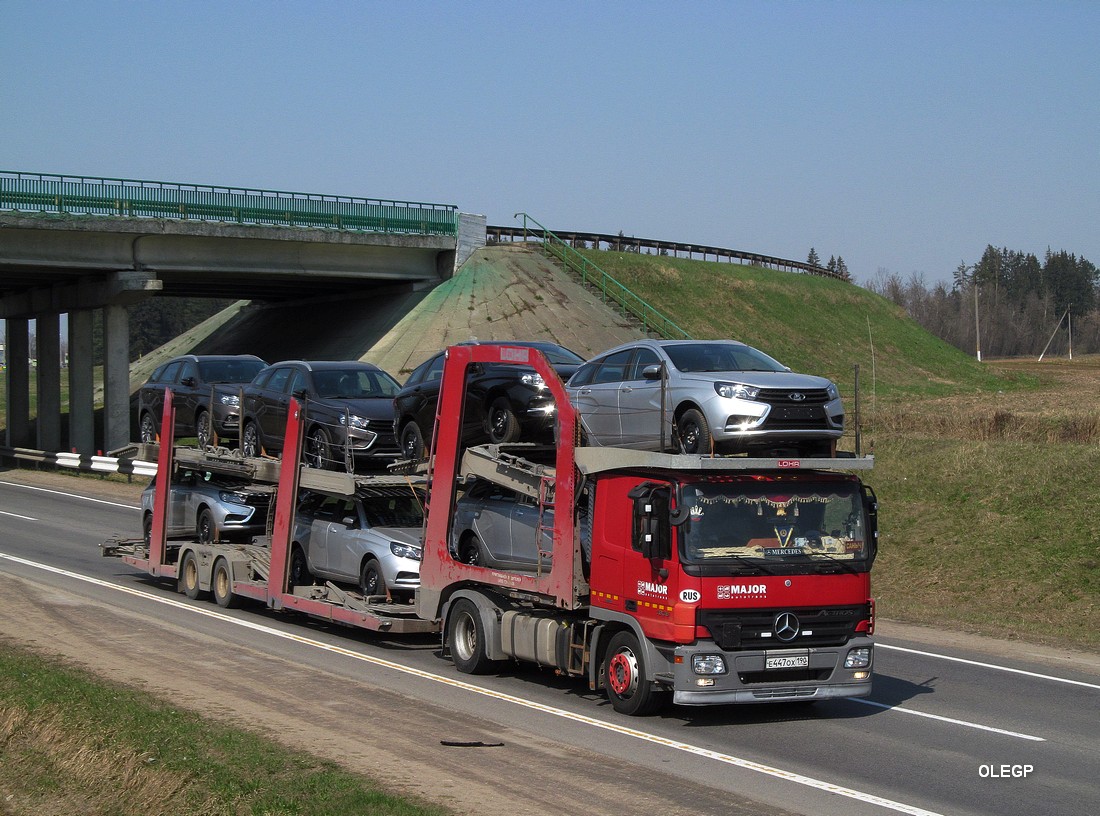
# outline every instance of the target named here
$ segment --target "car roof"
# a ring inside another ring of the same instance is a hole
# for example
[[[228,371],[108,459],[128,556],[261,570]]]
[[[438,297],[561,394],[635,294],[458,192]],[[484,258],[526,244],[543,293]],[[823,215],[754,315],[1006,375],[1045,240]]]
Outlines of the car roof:
[[[270,364],[268,368],[293,365],[300,366],[312,371],[338,369],[357,368],[361,370],[382,371],[379,367],[373,364],[357,360],[335,361],[328,360],[320,361],[285,360]]]

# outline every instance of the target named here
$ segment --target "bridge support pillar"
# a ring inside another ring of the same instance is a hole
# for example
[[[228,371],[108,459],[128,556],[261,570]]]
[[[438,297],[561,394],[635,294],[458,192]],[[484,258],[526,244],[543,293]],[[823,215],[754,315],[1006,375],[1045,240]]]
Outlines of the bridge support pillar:
[[[104,309],[104,443],[105,452],[125,447],[130,440],[129,395],[129,352],[128,315],[124,305],[106,305]]]
[[[56,313],[36,315],[36,335],[37,435],[37,449],[56,453],[61,446],[60,334],[60,316]]]
[[[5,396],[7,423],[6,434],[6,447],[30,447],[32,441],[30,432],[29,373],[29,321],[25,318],[7,318],[5,329],[6,344],[5,349],[6,378]]]
[[[69,445],[80,453],[90,455],[95,453],[94,396],[93,311],[85,309],[69,312],[68,317],[69,355],[68,366],[69,390]]]

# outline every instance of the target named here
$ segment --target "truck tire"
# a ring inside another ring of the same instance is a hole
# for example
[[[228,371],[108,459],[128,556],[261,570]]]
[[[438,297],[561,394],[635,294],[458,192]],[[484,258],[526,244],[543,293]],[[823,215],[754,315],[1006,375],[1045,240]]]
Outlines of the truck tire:
[[[179,588],[188,599],[197,600],[202,594],[199,580],[197,559],[193,551],[188,550],[181,563],[178,578]]]
[[[677,430],[681,449],[684,454],[705,455],[710,454],[712,450],[712,439],[708,423],[706,419],[701,412],[694,408],[685,411],[677,423]]]
[[[645,716],[656,712],[666,703],[669,695],[667,691],[659,690],[648,680],[644,654],[635,635],[629,631],[620,631],[613,636],[609,644],[604,664],[604,682],[610,702],[617,712],[630,716]]]
[[[232,590],[232,578],[228,562],[223,558],[219,558],[214,566],[212,581],[214,599],[218,606],[228,609],[237,607],[239,600]]]
[[[499,397],[492,402],[487,412],[489,437],[491,442],[496,444],[514,442],[519,440],[521,433],[520,423],[515,414],[507,397]]]
[[[463,598],[454,603],[447,620],[447,640],[454,664],[460,672],[473,675],[490,673],[495,667],[497,661],[490,660],[485,652],[486,634],[477,606],[470,600]]]

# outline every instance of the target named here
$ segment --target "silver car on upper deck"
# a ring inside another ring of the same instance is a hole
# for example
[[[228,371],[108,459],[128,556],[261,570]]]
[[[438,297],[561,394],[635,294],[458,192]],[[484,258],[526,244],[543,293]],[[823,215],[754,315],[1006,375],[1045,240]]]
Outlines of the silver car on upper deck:
[[[735,340],[680,341],[646,339],[618,346],[585,363],[569,380],[566,387],[588,444],[658,451],[662,447],[661,394],[665,393],[664,449],[696,454],[740,453],[811,456],[832,455],[844,429],[844,409],[837,386],[826,378],[796,373],[759,350]]]

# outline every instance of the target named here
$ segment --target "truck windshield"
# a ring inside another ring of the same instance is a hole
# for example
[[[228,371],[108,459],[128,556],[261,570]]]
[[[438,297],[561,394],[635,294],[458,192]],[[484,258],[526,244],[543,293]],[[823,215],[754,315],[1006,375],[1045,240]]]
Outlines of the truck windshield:
[[[683,500],[688,510],[688,520],[679,527],[682,553],[686,563],[709,564],[753,561],[771,565],[792,561],[804,563],[864,562],[868,557],[867,525],[858,481],[844,479],[835,481],[758,484],[743,482],[710,482],[689,484],[684,487]]]

